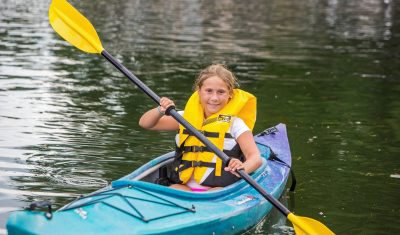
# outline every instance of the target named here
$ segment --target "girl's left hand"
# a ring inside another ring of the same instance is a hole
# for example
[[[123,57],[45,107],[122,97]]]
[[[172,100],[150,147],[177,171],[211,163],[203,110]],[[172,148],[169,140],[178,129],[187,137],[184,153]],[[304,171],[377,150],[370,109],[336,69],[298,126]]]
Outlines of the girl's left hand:
[[[227,167],[224,168],[225,171],[229,171],[236,176],[240,178],[240,176],[237,172],[237,170],[245,169],[244,164],[240,160],[235,158],[231,158],[231,159]]]

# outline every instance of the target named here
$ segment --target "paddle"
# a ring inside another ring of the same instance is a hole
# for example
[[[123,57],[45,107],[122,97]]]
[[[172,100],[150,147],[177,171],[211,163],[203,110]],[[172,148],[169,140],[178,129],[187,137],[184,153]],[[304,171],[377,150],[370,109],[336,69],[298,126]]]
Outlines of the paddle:
[[[65,0],[53,0],[49,9],[49,21],[54,30],[63,38],[74,46],[83,51],[90,53],[99,53],[103,56],[145,93],[159,105],[160,97],[150,89],[103,48],[100,40],[94,27],[84,16]],[[238,174],[282,213],[293,223],[296,234],[335,234],[320,222],[310,218],[297,216],[292,213],[277,200],[269,194],[243,170],[239,170]],[[229,157],[213,144],[180,115],[176,112],[175,107],[171,107],[165,112],[176,120],[192,134],[196,137],[226,163],[229,161]]]

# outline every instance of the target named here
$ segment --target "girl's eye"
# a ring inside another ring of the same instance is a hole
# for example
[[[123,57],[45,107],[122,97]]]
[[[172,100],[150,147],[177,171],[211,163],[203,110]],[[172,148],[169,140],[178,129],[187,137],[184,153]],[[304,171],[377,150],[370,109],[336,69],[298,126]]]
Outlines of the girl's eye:
[[[219,95],[223,95],[227,93],[227,91],[225,90],[217,90],[209,89],[205,89],[205,92],[209,94],[211,94],[215,92],[216,93]]]

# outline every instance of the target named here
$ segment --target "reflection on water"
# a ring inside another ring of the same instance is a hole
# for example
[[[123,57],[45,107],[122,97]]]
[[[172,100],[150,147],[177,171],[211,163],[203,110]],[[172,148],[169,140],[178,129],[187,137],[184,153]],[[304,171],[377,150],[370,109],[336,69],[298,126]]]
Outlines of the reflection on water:
[[[276,209],[272,209],[271,213],[270,213],[258,224],[253,228],[247,232],[245,233],[248,234],[280,234],[295,235],[293,226],[287,224],[287,219]],[[285,207],[289,207],[292,205],[288,204],[288,192],[284,192],[284,193],[280,199],[280,201]]]
[[[230,0],[148,1],[80,1],[70,0],[72,4],[83,12],[95,26],[105,47],[159,95],[172,97],[181,108],[189,95],[194,77],[199,70],[213,61],[226,62],[238,75],[243,88],[257,95],[259,102],[256,132],[279,122],[287,123],[293,156],[293,163],[299,182],[296,194],[296,206],[289,204],[289,208],[299,214],[318,219],[340,234],[395,233],[400,231],[397,221],[400,210],[397,197],[400,180],[389,176],[400,174],[398,155],[400,151],[399,53],[400,8],[397,2],[390,0],[260,1],[234,1]],[[8,212],[25,207],[31,200],[48,200],[58,207],[79,195],[91,192],[128,173],[150,159],[173,149],[172,133],[156,133],[140,129],[137,124],[140,114],[155,105],[100,56],[83,53],[73,48],[55,34],[48,23],[47,12],[50,1],[1,0],[0,9],[0,222],[3,229]],[[289,224],[278,226],[280,230],[268,230],[270,222],[267,218],[255,231],[259,234],[282,231]]]

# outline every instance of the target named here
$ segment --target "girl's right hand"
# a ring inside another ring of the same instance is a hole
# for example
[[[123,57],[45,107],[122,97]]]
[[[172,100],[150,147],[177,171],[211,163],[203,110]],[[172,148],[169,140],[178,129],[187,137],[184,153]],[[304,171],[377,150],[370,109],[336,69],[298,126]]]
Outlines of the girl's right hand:
[[[163,115],[167,109],[172,106],[175,106],[174,102],[168,98],[166,97],[161,97],[160,100],[160,108],[159,110]]]

